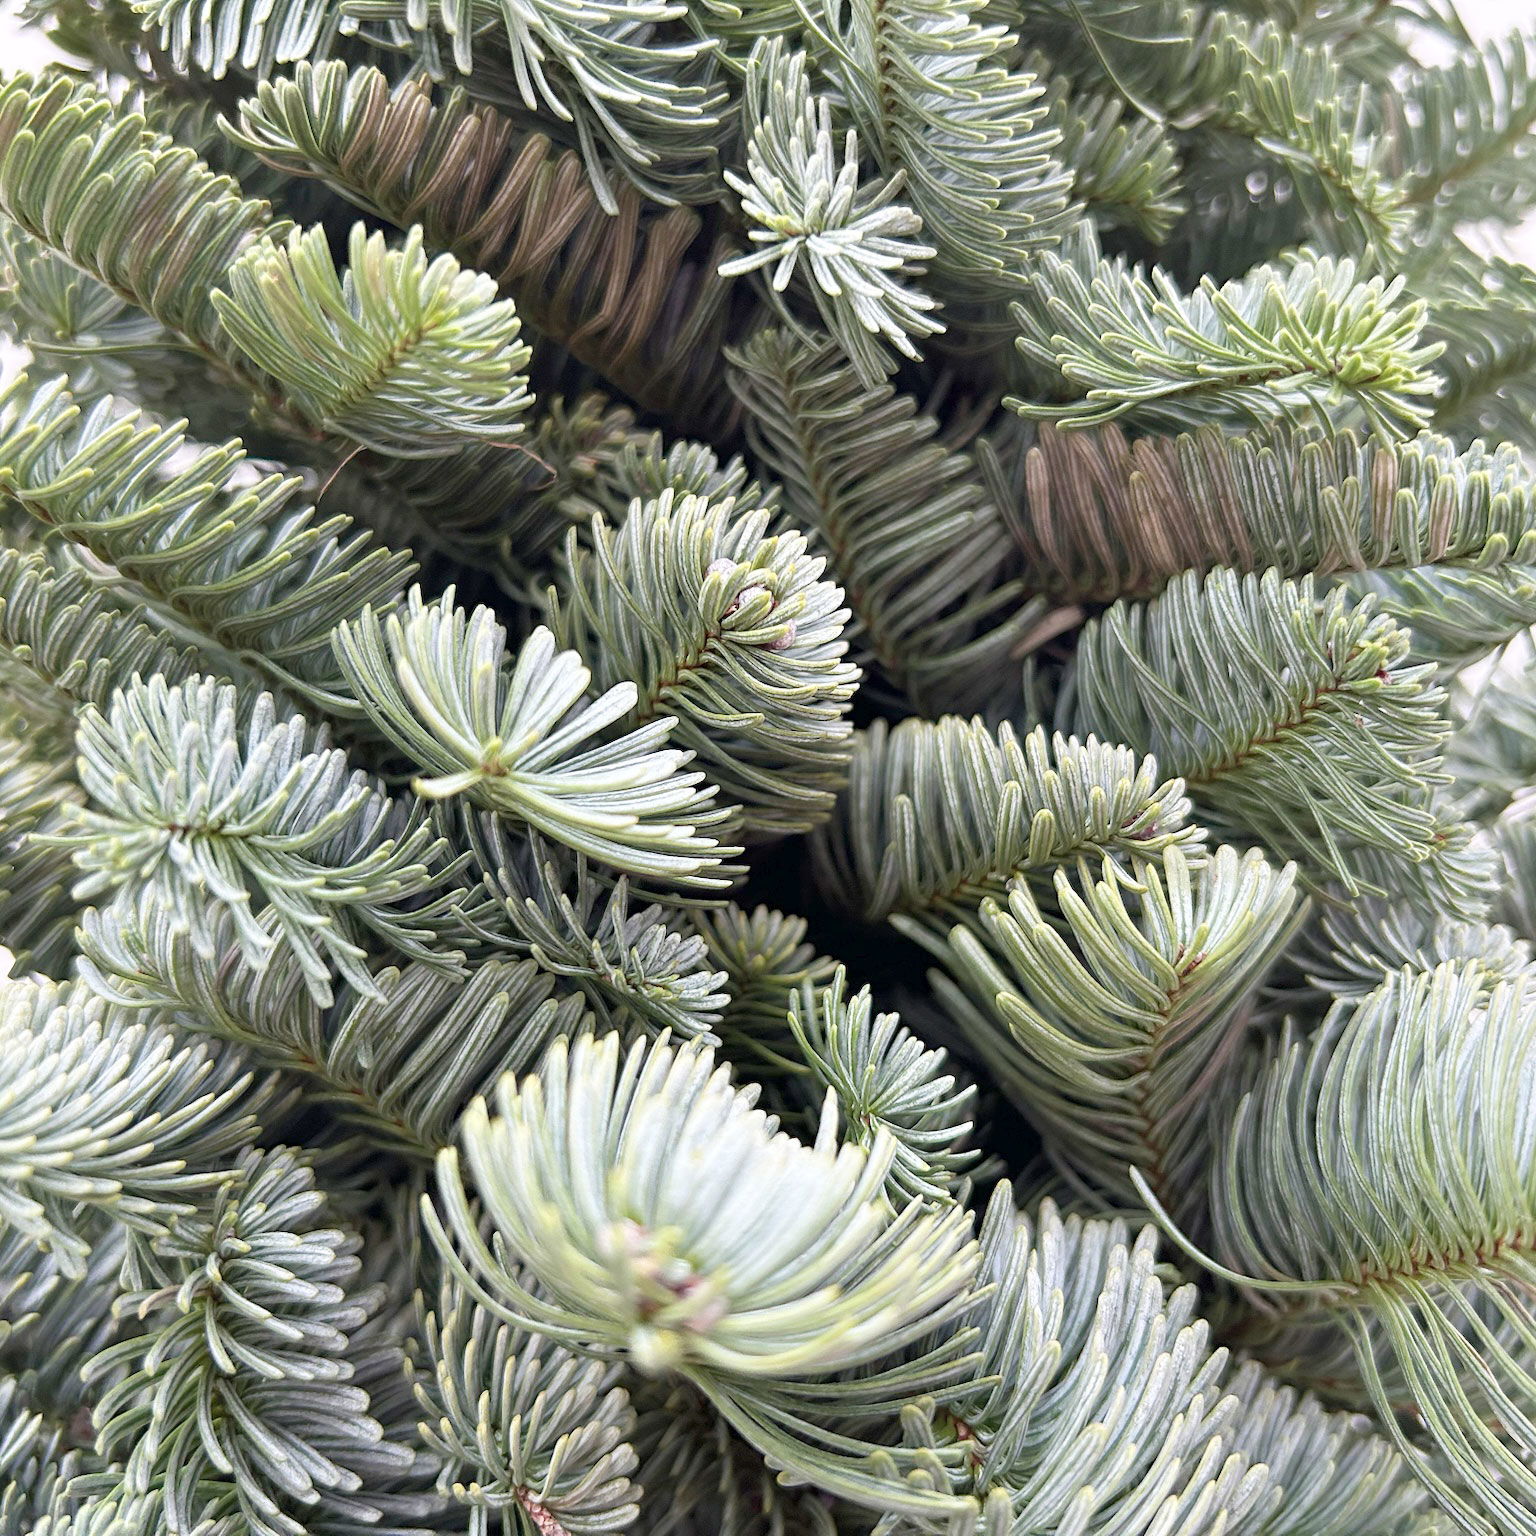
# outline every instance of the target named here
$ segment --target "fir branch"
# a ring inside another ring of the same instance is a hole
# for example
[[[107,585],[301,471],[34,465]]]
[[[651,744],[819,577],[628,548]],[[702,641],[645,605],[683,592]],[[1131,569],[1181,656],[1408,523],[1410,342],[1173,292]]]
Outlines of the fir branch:
[[[369,606],[399,603],[414,568],[409,558],[375,545],[344,516],[319,517],[313,508],[294,504],[299,478],[269,473],[253,481],[238,441],[200,451],[188,462],[188,442],[179,426],[161,427],[105,398],[83,411],[58,381],[33,386],[22,374],[0,398],[0,490],[42,522],[112,566],[209,643],[216,666],[230,653],[249,660],[281,686],[341,716],[358,714],[329,646],[331,629]],[[126,659],[145,647],[118,633],[110,649],[99,641],[79,659],[121,683],[135,670],[182,682],[190,669],[166,655]],[[82,691],[60,682],[72,696],[106,703],[104,682]]]
[[[1224,1351],[1210,1349],[1206,1324],[1194,1316],[1194,1287],[1164,1293],[1150,1229],[1133,1238],[1122,1223],[1061,1216],[1048,1200],[1033,1219],[1015,1209],[1012,1189],[1002,1182],[988,1204],[981,1229],[982,1273],[991,1286],[957,1322],[978,1325],[987,1369],[974,1389],[941,1408],[920,1404],[903,1416],[907,1439],[949,1454],[952,1481],[984,1497],[989,1530],[1061,1529],[1065,1520],[1094,1533],[1177,1530],[1205,1535],[1296,1536],[1333,1529],[1383,1536],[1434,1533],[1405,1461],[1348,1415],[1331,1415],[1247,1367],[1226,1387]]]
[[[671,738],[686,749],[739,818],[731,824],[747,842],[808,830],[826,818],[846,771],[853,727],[845,716],[859,674],[844,658],[842,590],[821,577],[824,565],[799,534],[768,534],[770,512],[668,491],[653,501],[633,504],[617,529],[594,518],[588,549],[569,534],[564,568],[550,594],[551,624],[560,643],[594,659],[594,683],[606,691],[631,687],[635,698],[616,724],[641,730],[661,716],[676,717]]]
[[[195,68],[214,80],[221,80],[233,70],[263,80],[278,67],[328,55],[358,25],[335,0],[270,0],[265,4],[252,4],[245,0],[133,0],[143,26],[156,30],[160,47],[183,73]]]
[[[0,929],[15,962],[23,969],[61,977],[69,970],[76,906],[72,898],[73,867],[67,853],[46,841],[58,829],[63,807],[84,797],[62,757],[68,746],[13,705],[0,708],[0,865]]]
[[[506,632],[483,607],[467,617],[450,591],[438,602],[427,605],[413,588],[403,617],[391,614],[383,623],[371,610],[336,630],[337,656],[355,693],[381,732],[428,774],[414,782],[418,793],[435,800],[459,795],[606,864],[641,876],[710,889],[726,882],[719,863],[730,852],[705,833],[726,814],[709,806],[714,789],[698,787],[702,774],[680,772],[689,754],[663,746],[674,725],[672,717],[653,715],[617,739],[588,744],[633,711],[640,691],[632,680],[616,684],[586,703],[591,674],[575,651],[559,651],[548,629],[536,629],[512,661],[506,650]]]
[[[631,910],[629,882],[623,875],[610,886],[590,869],[583,855],[563,859],[536,835],[519,847],[495,818],[483,815],[467,819],[466,837],[485,876],[506,932],[486,930],[487,941],[533,957],[540,968],[577,992],[605,1028],[623,1030],[638,1026],[682,1038],[711,1035],[727,997],[721,989],[725,974],[709,969],[705,941],[685,928],[671,926],[672,913],[656,902]]]
[[[466,1121],[463,1139],[469,1173],[491,1217],[540,1288],[482,1265],[485,1275],[537,1331],[631,1357],[648,1372],[680,1367],[727,1379],[787,1379],[869,1362],[891,1351],[894,1331],[913,1333],[912,1319],[950,1303],[969,1272],[969,1249],[958,1213],[893,1217],[878,1196],[896,1147],[879,1133],[868,1150],[836,1145],[825,1129],[813,1147],[775,1135],[773,1121],[753,1108],[754,1091],[736,1088],[705,1046],[638,1042],[620,1059],[618,1035],[555,1045],[537,1076],[501,1085],[495,1120],[482,1105]],[[549,1184],[537,1151],[553,1152],[551,1120],[586,1110],[583,1099],[617,1131],[605,1167],[570,1168]],[[754,1294],[778,1292],[776,1276],[807,1296],[842,1272],[839,1327],[807,1330],[789,1314],[760,1313]],[[440,1158],[442,1195],[455,1238],[483,1260],[491,1254],[461,1219],[467,1208],[455,1155]],[[729,1211],[760,1212],[771,1189],[793,1186],[800,1196],[777,1209],[795,1212],[791,1223],[772,1233],[730,1220]],[[729,1252],[751,1236],[754,1261],[733,1280]],[[581,1225],[565,1225],[595,1177],[595,1200]],[[658,1185],[649,1177],[652,1160],[664,1150],[672,1173]],[[619,1198],[620,1181],[640,1203]]]
[[[1449,845],[1434,793],[1446,781],[1439,751],[1449,731],[1440,690],[1432,685],[1427,665],[1407,663],[1408,634],[1366,598],[1355,602],[1339,588],[1319,601],[1310,577],[1296,583],[1217,570],[1205,577],[1181,576],[1150,604],[1118,604],[1081,633],[1066,717],[1072,728],[1127,742],[1181,775],[1198,809],[1238,835],[1259,836],[1281,856],[1298,858],[1307,880],[1337,880],[1348,894],[1382,893],[1381,876],[1412,879],[1417,865],[1448,912],[1477,917],[1482,895],[1476,867]]]
[[[1528,615],[1536,611],[1536,570],[1524,563],[1499,561],[1496,545],[1486,565],[1471,561],[1365,573],[1348,581],[1354,592],[1372,596],[1382,610],[1411,630],[1414,657],[1434,662],[1443,673],[1468,665],[1529,630],[1532,620]]]
[[[1263,1536],[1302,1536],[1334,1529],[1370,1536],[1441,1536],[1444,1525],[1413,1472],[1420,1453],[1404,1454],[1357,1415],[1326,1411],[1317,1401],[1271,1379],[1256,1362],[1249,1361],[1232,1374],[1227,1387],[1241,1406],[1231,1435],[1235,1450],[1268,1467],[1271,1483],[1280,1496],[1255,1528]]]
[[[900,1024],[896,1013],[873,1015],[868,988],[846,997],[846,975],[840,966],[827,986],[818,991],[807,985],[790,1000],[789,1028],[809,1071],[810,1081],[833,1094],[851,1144],[872,1148],[883,1131],[895,1142],[896,1153],[886,1180],[891,1202],[898,1207],[915,1198],[940,1206],[954,1200],[979,1152],[964,1149],[974,1111],[975,1088],[960,1085],[953,1072],[946,1072],[946,1052],[928,1049]]]
[[[1213,1179],[1214,1265],[1234,1282],[1252,1287],[1259,1313],[1337,1320],[1354,1344],[1358,1369],[1388,1431],[1405,1442],[1383,1363],[1397,1376],[1445,1459],[1439,1465],[1415,1456],[1411,1465],[1441,1506],[1469,1530],[1492,1533],[1530,1530],[1528,1307],[1531,1164],[1523,1109],[1536,1019],[1525,977],[1487,989],[1477,968],[1451,963],[1426,974],[1401,973],[1358,1003],[1343,1003],[1310,1041],[1282,1038],[1230,1123]],[[1285,1169],[1285,1210],[1267,1206],[1253,1172]],[[1396,1133],[1406,1123],[1420,1128],[1409,1138]],[[1239,1157],[1249,1173],[1235,1178]]]
[[[633,1437],[647,1478],[641,1504],[639,1528],[675,1536],[837,1536],[837,1518],[827,1498],[812,1485],[786,1485],[699,1392],[684,1385],[648,1384],[636,1382],[636,1404],[641,1409]]]
[[[1435,284],[1424,284],[1432,301],[1426,335],[1444,347],[1436,369],[1439,379],[1434,402],[1433,426],[1461,440],[1485,436],[1496,442],[1508,441],[1530,448],[1532,404],[1536,401],[1536,326],[1531,322],[1529,306],[1536,297],[1536,272],[1524,264],[1498,259],[1476,264],[1475,272],[1466,272],[1467,256],[1457,252],[1447,261]]]
[[[1301,931],[1288,959],[1306,972],[1306,982],[1330,1000],[1365,997],[1404,969],[1427,973],[1447,962],[1458,962],[1480,973],[1488,986],[1516,977],[1531,968],[1531,947],[1504,924],[1459,922],[1403,904],[1370,899],[1346,904],[1319,904],[1309,927]]]
[[[81,1499],[65,1496],[57,1498],[52,1507],[26,1536],[159,1536],[167,1530],[165,1501],[157,1495],[136,1497],[119,1494],[109,1494],[102,1497]],[[223,1536],[217,1521],[202,1514],[195,1524],[183,1527],[189,1536]]]
[[[1056,158],[1060,134],[1048,124],[1039,81],[1005,67],[1016,37],[984,20],[984,6],[943,0],[858,0],[845,8],[818,0],[797,0],[816,61],[842,98],[861,139],[885,176],[903,175],[906,193],[934,249],[933,282],[960,299],[995,300],[1011,295],[1019,268],[1031,254],[1055,242],[1069,221],[1071,180]]]
[[[440,27],[449,40],[454,65],[462,75],[476,71],[477,51],[504,80],[504,95],[527,112],[561,125],[580,145],[583,167],[606,213],[618,211],[610,171],[614,169],[647,196],[662,202],[708,201],[713,194],[714,143],[720,131],[724,93],[716,78],[713,44],[676,23],[686,16],[686,6],[673,0],[434,0],[413,6],[397,0],[350,0],[349,14],[369,19],[402,20],[414,31]]]
[[[0,550],[0,643],[9,659],[31,676],[38,691],[50,698],[58,720],[72,719],[76,705],[103,705],[136,675],[158,675],[179,683],[194,673],[203,659],[168,634],[149,625],[102,582],[93,579],[80,566],[49,551],[28,552],[10,548]]]
[[[1174,0],[1041,0],[1030,8],[1030,40],[1050,58],[1054,67],[1092,90],[1113,92],[1150,119],[1184,130],[1237,136],[1255,146],[1287,173],[1307,213],[1314,237],[1336,251],[1361,250],[1389,265],[1407,239],[1410,221],[1403,190],[1385,175],[1386,142],[1372,130],[1370,103],[1341,68],[1336,43],[1306,38],[1308,16],[1299,28],[1288,28],[1278,18],[1250,20],[1236,7],[1226,10]]]
[[[1054,1161],[1113,1208],[1138,1202],[1127,1171],[1136,1166],[1165,1203],[1185,1217],[1201,1211],[1212,1148],[1212,1119],[1247,1029],[1246,1009],[1257,987],[1293,935],[1298,921],[1294,868],[1275,870],[1256,851],[1240,857],[1227,846],[1193,867],[1179,846],[1136,865],[1134,884],[1112,868],[1102,873],[1056,871],[1052,903],[1038,902],[1025,881],[1012,881],[1005,904],[991,898],[931,949],[955,977],[952,985],[935,978],[936,990],[970,1042],[1041,1131]],[[897,918],[897,925],[921,940],[924,931]]]
[[[1060,603],[1086,604],[1157,595],[1178,573],[1224,565],[1242,571],[1276,570],[1290,578],[1312,573],[1375,595],[1383,610],[1413,631],[1413,655],[1455,665],[1499,644],[1536,620],[1532,565],[1536,563],[1536,509],[1528,465],[1513,447],[1460,449],[1448,438],[1426,433],[1400,444],[1373,437],[1278,428],[1235,435],[1207,428],[1173,437],[1144,437],[1129,442],[1117,426],[1068,432],[1046,425],[1028,449],[1014,488],[999,454],[983,442],[982,464],[1025,560],[1025,581]]]
[[[78,401],[89,404],[108,393],[135,402],[168,419],[184,414],[197,438],[217,440],[227,435],[232,421],[241,421],[251,404],[248,384],[156,319],[0,214],[0,307],[13,338],[25,346],[43,378],[59,372]],[[294,441],[253,420],[245,435],[257,453],[287,453]]]
[[[1249,137],[1295,177],[1319,235],[1331,249],[1363,247],[1367,262],[1390,269],[1408,236],[1407,194],[1383,175],[1380,148],[1370,137],[1367,101],[1348,87],[1329,48],[1299,46],[1274,26],[1235,27],[1218,13],[1214,21],[1219,34],[1200,62],[1205,67],[1182,85],[1189,98],[1197,91],[1218,103],[1212,125]]]
[[[30,1536],[50,1510],[73,1507],[68,1491],[73,1477],[99,1467],[89,1420],[93,1394],[82,1378],[83,1364],[129,1327],[115,1310],[127,1245],[124,1234],[96,1209],[97,1220],[83,1230],[91,1248],[82,1273],[67,1275],[58,1258],[12,1228],[0,1236],[0,1386],[0,1529],[7,1536]]]
[[[333,966],[363,993],[377,992],[366,963],[368,939],[381,940],[414,959],[452,972],[462,957],[433,943],[436,932],[452,923],[453,889],[442,890],[456,868],[423,805],[395,801],[298,715],[280,721],[270,695],[261,695],[242,724],[234,689],[198,676],[173,687],[157,676],[116,693],[107,711],[85,707],[79,726],[80,780],[92,805],[69,808],[54,843],[72,849],[82,875],[76,896],[153,888],[164,909],[206,955],[215,947],[209,906],[229,917],[247,960],[259,966],[280,943],[296,958],[312,997],[329,1002]]]
[[[126,391],[142,371],[154,369],[183,384],[202,370],[165,327],[5,219],[0,226],[0,268],[5,274],[0,299],[10,335],[48,368],[66,371],[72,389],[88,398],[100,393]]]
[[[770,293],[782,294],[803,263],[822,323],[839,343],[866,385],[878,385],[893,366],[881,343],[910,359],[920,356],[915,340],[943,329],[930,314],[935,302],[903,279],[923,272],[919,263],[936,254],[936,248],[908,238],[922,232],[923,220],[896,200],[903,184],[900,173],[881,184],[860,186],[858,134],[850,128],[844,136],[840,161],[835,146],[830,102],[811,96],[804,53],[786,55],[775,38],[753,50],[744,85],[748,177],[725,171],[725,182],[740,196],[754,249],[721,267],[727,277],[771,267]]]
[[[1497,914],[1511,923],[1519,934],[1536,940],[1536,796],[1528,787],[1517,794],[1491,829],[1497,872],[1503,876],[1504,883],[1499,895]]]
[[[731,385],[747,411],[748,440],[756,457],[782,486],[786,514],[816,535],[843,584],[854,616],[849,641],[921,709],[944,703],[982,708],[1007,691],[1003,678],[1015,664],[1041,614],[1009,577],[1009,545],[1001,518],[967,456],[946,450],[933,417],[918,414],[916,402],[884,385],[867,388],[831,342],[803,341],[784,331],[765,330],[732,355]]]
[[[104,1207],[117,1222],[139,1234],[161,1238],[180,1217],[195,1211],[199,1195],[228,1181],[234,1156],[253,1131],[269,1094],[235,1053],[185,1043],[167,1027],[145,1023],[71,989],[39,980],[0,980],[0,1078],[3,1082],[4,1162],[0,1191],[0,1226],[15,1229],[51,1252],[65,1275],[82,1276],[97,1235],[91,1218]]]
[[[759,906],[750,913],[733,903],[700,912],[693,918],[711,959],[726,976],[730,998],[715,1028],[726,1057],[763,1078],[807,1074],[808,1068],[788,1027],[789,1011],[802,988],[827,986],[838,968],[833,960],[819,954],[807,940],[807,920]]]
[[[499,1322],[460,1285],[446,1281],[435,1309],[425,1315],[423,1363],[416,1369],[415,1392],[422,1409],[431,1416],[420,1425],[421,1437],[444,1458],[438,1489],[470,1510],[469,1536],[488,1536],[493,1514],[527,1520],[538,1531],[581,1533],[625,1529],[636,1519],[640,1489],[630,1478],[638,1461],[631,1443],[636,1418],[615,1366],[577,1356],[548,1340]]]
[[[1431,229],[1443,229],[1471,221],[1494,219],[1514,224],[1536,195],[1531,133],[1536,126],[1536,81],[1525,37],[1517,30],[1475,48],[1465,48],[1446,65],[1410,75],[1401,88],[1393,153],[1403,168],[1406,203],[1427,213]]]
[[[1255,572],[1272,567],[1289,576],[1458,564],[1485,569],[1536,563],[1536,499],[1527,466],[1514,450],[1462,449],[1446,438],[1427,433],[1401,444],[1357,435],[1269,431],[1227,436],[1209,428],[1169,438],[1127,439],[1117,427],[1070,433],[1046,426],[1027,455],[1024,503],[1014,508],[1009,522],[1026,553],[1031,581],[1053,582],[1053,595],[1062,601],[1099,602],[1156,596],[1181,571],[1224,565]]]
[[[435,101],[427,83],[407,80],[393,90],[380,70],[366,67],[349,72],[340,61],[316,67],[301,63],[291,81],[264,81],[226,130],[234,141],[290,176],[318,177],[358,206],[403,228],[421,225],[426,241],[493,277],[532,330],[559,343],[643,405],[665,410],[673,421],[715,430],[723,424],[717,353],[739,323],[733,283],[717,270],[737,249],[707,217],[688,209],[652,209],[629,187],[617,191],[617,212],[606,212],[574,152],[558,153],[544,135],[523,132],[491,107],[473,105],[461,89]]]
[[[1128,869],[1174,845],[1197,849],[1205,832],[1187,823],[1189,805],[1180,779],[1160,780],[1156,762],[1123,747],[1047,734],[1039,727],[1021,741],[1007,724],[992,732],[982,721],[947,717],[937,722],[906,720],[891,728],[880,720],[859,735],[847,790],[833,820],[811,848],[818,880],[837,905],[872,922],[896,913],[962,916],[984,896],[999,895],[1014,876],[1097,856],[1110,858]]]
[[[950,1450],[953,1483],[985,1497],[993,1529],[1051,1528],[1072,1517],[1085,1530],[1155,1530],[1154,1510],[1204,1534],[1251,1515],[1267,1479],[1243,1459],[1213,1456],[1234,1419],[1236,1405],[1220,1391],[1225,1354],[1210,1349],[1207,1325],[1195,1316],[1192,1286],[1165,1298],[1150,1230],[1132,1240],[1123,1224],[1063,1218],[1047,1200],[1034,1220],[1016,1209],[1008,1183],[995,1187],[981,1226],[982,1272],[988,1285],[962,1319],[979,1328],[985,1369],[973,1387],[942,1408],[919,1403],[903,1417],[907,1439]],[[1080,1369],[1083,1355],[1100,1362],[1097,1370]]]
[[[346,277],[337,274],[324,230],[317,227],[248,249],[230,266],[212,302],[232,344],[262,373],[275,379],[286,402],[312,427],[394,457],[437,457],[477,440],[504,443],[519,436],[528,397],[523,371],[531,354],[517,339],[519,320],[511,302],[495,300],[495,284],[482,274],[463,272],[449,255],[427,262],[418,228],[394,251],[359,222],[350,234]]]
[[[22,14],[28,23],[39,28],[54,48],[78,69],[83,64],[91,71],[98,70],[141,83],[163,81],[168,62],[143,31],[142,21],[129,0],[29,0]]]
[[[238,1181],[220,1193],[203,1219],[188,1223],[163,1243],[144,1290],[128,1298],[147,1320],[147,1331],[102,1351],[89,1365],[92,1376],[107,1381],[96,1410],[99,1439],[109,1455],[121,1456],[123,1489],[128,1494],[161,1493],[170,1530],[192,1530],[202,1515],[239,1519],[254,1536],[306,1536],[328,1512],[366,1526],[379,1521],[385,1488],[411,1471],[416,1457],[409,1447],[385,1440],[347,1352],[384,1300],[381,1287],[358,1285],[357,1236],[321,1225],[326,1207],[309,1170],[288,1150],[242,1157]],[[424,1524],[376,1524],[379,1532],[421,1531]],[[422,1497],[415,1501],[424,1517],[432,1505]]]
[[[184,338],[216,364],[231,368],[212,294],[236,258],[253,242],[285,235],[287,226],[272,219],[268,205],[243,198],[233,179],[212,173],[193,153],[149,129],[142,114],[120,109],[93,87],[62,77],[38,80],[19,74],[0,87],[0,209],[32,236]],[[134,216],[149,206],[169,210],[157,220]]]
[[[494,1120],[482,1106],[467,1115],[462,1141],[469,1175],[508,1253],[528,1268],[526,1278],[497,1259],[479,1232],[456,1156],[446,1152],[439,1161],[441,1215],[430,1226],[447,1258],[462,1244],[480,1296],[524,1327],[604,1356],[627,1356],[646,1374],[676,1373],[702,1388],[738,1431],[791,1469],[849,1497],[866,1498],[879,1487],[900,1507],[959,1514],[966,1502],[903,1488],[899,1477],[867,1470],[868,1457],[802,1444],[807,1403],[822,1403],[817,1377],[871,1366],[839,1387],[848,1416],[923,1377],[909,1367],[873,1368],[959,1307],[976,1257],[962,1212],[891,1211],[881,1193],[896,1146],[879,1133],[870,1152],[837,1143],[826,1121],[813,1146],[794,1142],[753,1106],[755,1091],[735,1088],[708,1048],[639,1042],[620,1060],[617,1035],[555,1045],[537,1077],[502,1084]],[[558,1127],[591,1116],[605,1152],[597,1161],[571,1145]],[[925,1357],[927,1380],[936,1380],[967,1340],[963,1334]]]
[[[79,968],[84,983],[116,1007],[167,1020],[183,1031],[236,1042],[255,1058],[302,1079],[306,1103],[318,1103],[381,1149],[426,1161],[451,1142],[464,1107],[506,1073],[533,1067],[550,1039],[590,1027],[581,997],[556,997],[557,984],[532,961],[487,960],[474,965],[466,978],[419,964],[377,971],[364,992],[343,985],[328,1007],[315,999],[291,949],[283,947],[258,968],[250,963],[228,916],[203,924],[201,932],[167,915],[153,887],[133,901],[87,911],[81,919]]]
[[[1181,184],[1182,171],[1177,143],[1165,125],[1134,113],[1127,102],[1114,95],[1073,92],[1065,80],[1048,78],[1048,60],[1036,53],[1026,62],[1030,72],[1048,80],[1046,95],[1047,123],[1061,135],[1056,155],[1073,176],[1073,198],[1100,227],[1130,227],[1154,242],[1165,241],[1187,206]]]
[[[1054,376],[1071,403],[1040,403],[1013,396],[1007,402],[1024,417],[1087,427],[1132,414],[1143,423],[1174,429],[1219,423],[1328,421],[1334,413],[1361,418],[1372,430],[1392,438],[1425,423],[1429,410],[1417,400],[1435,387],[1427,366],[1439,349],[1419,344],[1426,312],[1422,302],[1400,303],[1404,280],[1362,279],[1353,260],[1301,255],[1220,285],[1207,277],[1188,295],[1159,267],[1147,272],[1098,257],[1083,264],[1047,252],[1035,259],[1025,300],[1014,306],[1021,352]]]
[[[1447,762],[1456,777],[1458,798],[1468,816],[1484,822],[1500,814],[1536,777],[1536,697],[1531,696],[1525,684],[1536,661],[1536,633],[1526,632],[1502,647],[1483,668],[1469,669],[1448,687],[1449,707],[1454,729],[1447,746]]]

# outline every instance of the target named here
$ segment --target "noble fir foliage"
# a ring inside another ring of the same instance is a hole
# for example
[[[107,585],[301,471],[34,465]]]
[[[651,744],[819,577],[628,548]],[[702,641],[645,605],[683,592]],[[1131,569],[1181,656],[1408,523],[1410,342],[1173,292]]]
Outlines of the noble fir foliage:
[[[1536,1536],[1536,284],[1536,272],[1480,252],[1536,204],[1536,67],[1521,35],[1475,47],[1447,0],[28,0],[64,64],[0,81],[0,322],[27,361],[0,397],[0,1299],[0,1536]]]

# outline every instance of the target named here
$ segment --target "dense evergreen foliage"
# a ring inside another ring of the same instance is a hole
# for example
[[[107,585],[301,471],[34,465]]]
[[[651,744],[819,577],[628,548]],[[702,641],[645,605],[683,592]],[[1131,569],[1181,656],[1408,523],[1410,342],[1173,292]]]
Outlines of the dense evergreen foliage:
[[[0,80],[0,322],[30,359],[0,399],[0,1255],[0,1536],[1536,1536],[1536,339],[1536,272],[1482,252],[1536,204],[1536,72],[1522,37],[1476,47],[1445,0],[28,0],[67,64]]]

